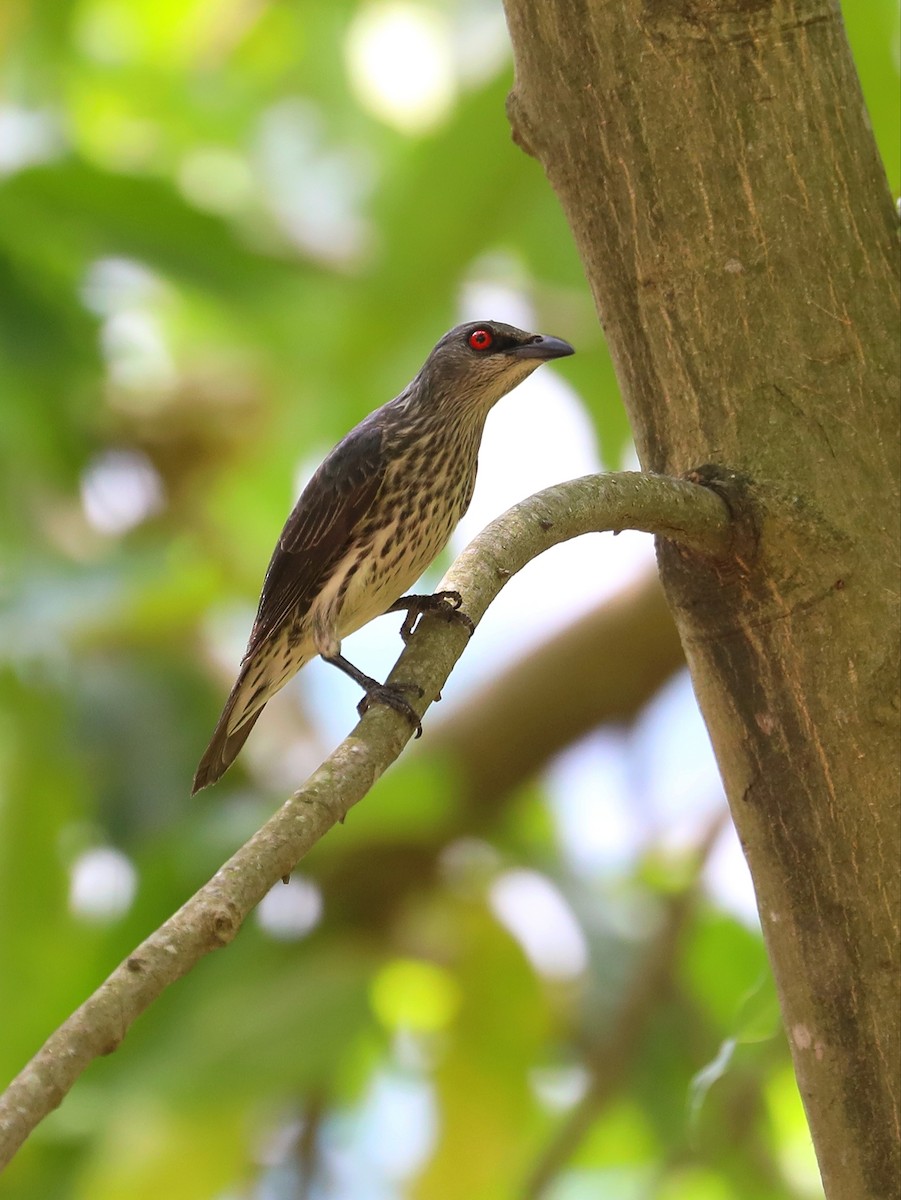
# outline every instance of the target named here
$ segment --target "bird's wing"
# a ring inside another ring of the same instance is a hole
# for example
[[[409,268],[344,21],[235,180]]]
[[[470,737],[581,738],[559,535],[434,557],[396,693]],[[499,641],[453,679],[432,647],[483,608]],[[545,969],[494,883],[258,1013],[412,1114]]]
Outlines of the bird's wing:
[[[311,478],[285,524],[267,570],[257,613],[244,661],[291,616],[302,615],[309,609],[328,575],[349,547],[353,531],[370,508],[384,479],[386,463],[382,450],[383,433],[379,423],[368,418],[344,438],[326,458]]]

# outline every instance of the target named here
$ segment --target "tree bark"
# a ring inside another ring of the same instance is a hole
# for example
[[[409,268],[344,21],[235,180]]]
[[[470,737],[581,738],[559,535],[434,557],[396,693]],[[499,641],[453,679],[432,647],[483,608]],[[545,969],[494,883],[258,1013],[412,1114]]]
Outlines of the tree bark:
[[[661,542],[661,572],[750,865],[798,1079],[830,1200],[882,1200],[896,1191],[899,1165],[899,892],[898,647],[899,365],[896,219],[869,125],[836,2],[823,0],[505,0],[517,71],[509,109],[516,139],[540,160],[568,216],[605,329],[644,468],[678,475],[712,462],[733,508],[753,529],[757,550],[728,573]]]

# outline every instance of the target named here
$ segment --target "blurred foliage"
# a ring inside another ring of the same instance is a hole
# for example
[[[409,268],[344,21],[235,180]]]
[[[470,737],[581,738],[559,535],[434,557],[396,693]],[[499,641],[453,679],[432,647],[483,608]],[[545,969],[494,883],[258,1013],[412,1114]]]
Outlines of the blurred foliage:
[[[502,109],[511,74],[500,8],[474,0],[384,6],[325,0],[7,0],[0,7],[0,800],[0,1059],[6,1080],[122,957],[205,879],[324,751],[304,686],[266,716],[240,764],[211,798],[189,804],[186,787],[228,684],[265,562],[302,468],[374,405],[400,389],[475,285],[527,299],[539,328],[566,334],[581,351],[560,370],[584,398],[608,466],[618,466],[629,437],[572,242],[539,166],[512,146]],[[575,1111],[587,1106],[586,1136],[554,1168],[551,1196],[711,1200],[815,1197],[819,1186],[758,935],[699,894],[663,948],[657,935],[691,884],[684,860],[646,848],[628,868],[587,877],[566,860],[538,785],[486,820],[481,839],[453,843],[431,858],[454,804],[451,776],[421,761],[396,769],[286,887],[225,953],[208,960],[150,1010],[112,1058],[96,1064],[24,1148],[0,1186],[14,1200],[303,1196],[488,1200],[517,1195]],[[588,960],[569,975],[538,970],[498,915],[496,885],[515,868],[552,887],[581,929]],[[876,0],[845,15],[892,185],[899,183],[895,0]],[[411,26],[421,40],[403,67],[434,92],[431,114],[400,97],[393,120],[378,115],[348,57],[388,17],[396,51]],[[632,1054],[592,1112],[647,956],[671,954]]]

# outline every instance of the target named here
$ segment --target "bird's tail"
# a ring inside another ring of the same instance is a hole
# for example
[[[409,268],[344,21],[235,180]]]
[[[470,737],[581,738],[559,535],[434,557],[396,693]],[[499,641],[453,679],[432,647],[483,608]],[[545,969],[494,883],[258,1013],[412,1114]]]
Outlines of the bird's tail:
[[[246,687],[246,673],[242,671],[227,700],[208,746],[199,763],[192,785],[192,795],[209,785],[215,783],[225,772],[237,756],[265,705],[268,695],[261,699],[254,708],[247,704]],[[235,727],[235,713],[245,706],[251,711]]]

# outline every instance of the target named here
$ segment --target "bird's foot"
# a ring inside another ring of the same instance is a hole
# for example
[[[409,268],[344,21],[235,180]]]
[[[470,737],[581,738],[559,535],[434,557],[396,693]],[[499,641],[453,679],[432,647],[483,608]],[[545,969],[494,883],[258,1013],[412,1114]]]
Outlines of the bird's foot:
[[[426,595],[411,595],[402,597],[386,611],[407,611],[400,631],[401,637],[405,644],[410,641],[417,618],[426,613],[431,613],[449,622],[456,622],[464,626],[472,636],[475,628],[474,623],[468,615],[461,611],[462,597],[457,590],[448,590]]]
[[[373,703],[384,704],[405,716],[415,730],[414,736],[418,739],[422,734],[422,727],[420,718],[404,695],[405,692],[421,698],[424,689],[414,684],[381,684],[371,679],[366,686],[365,694],[356,707],[361,718]]]
[[[421,719],[404,696],[404,692],[420,697],[424,694],[422,688],[415,684],[382,684],[359,669],[339,653],[328,656],[322,655],[324,660],[339,669],[353,680],[363,689],[365,694],[356,708],[361,718],[373,703],[384,704],[405,716],[414,729],[416,738],[422,735]]]

